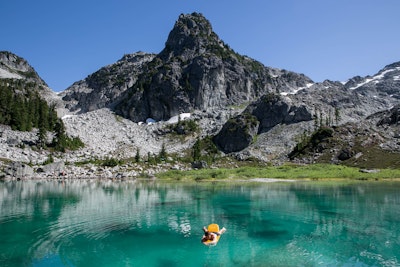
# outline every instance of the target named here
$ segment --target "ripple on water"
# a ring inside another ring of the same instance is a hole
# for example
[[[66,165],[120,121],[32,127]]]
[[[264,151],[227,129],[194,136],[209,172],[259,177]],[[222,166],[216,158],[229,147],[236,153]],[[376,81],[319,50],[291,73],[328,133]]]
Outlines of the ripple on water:
[[[349,190],[355,194],[336,194],[339,189],[329,187],[307,188],[306,194],[302,187],[288,186],[274,186],[263,184],[256,187],[224,188],[206,188],[213,192],[212,197],[199,200],[197,188],[170,189],[163,187],[135,188],[104,190],[100,187],[68,186],[66,192],[56,186],[56,194],[50,190],[48,196],[32,197],[22,204],[19,197],[14,199],[7,209],[2,206],[0,226],[1,248],[0,265],[21,266],[10,262],[32,261],[32,266],[45,266],[70,265],[67,260],[77,266],[111,266],[117,262],[125,266],[190,266],[193,260],[201,266],[400,266],[397,258],[400,245],[399,232],[398,191],[392,192],[373,190],[369,193]],[[228,229],[216,247],[205,247],[199,242],[202,233],[201,228],[212,220]],[[50,204],[44,205],[43,198]],[[382,202],[384,198],[392,201]]]

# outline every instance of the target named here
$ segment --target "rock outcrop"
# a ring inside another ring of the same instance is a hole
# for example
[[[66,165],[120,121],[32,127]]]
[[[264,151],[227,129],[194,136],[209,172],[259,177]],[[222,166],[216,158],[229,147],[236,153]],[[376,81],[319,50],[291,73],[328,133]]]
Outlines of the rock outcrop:
[[[106,107],[108,108],[112,108],[118,100],[122,93],[137,82],[139,76],[143,71],[143,65],[153,60],[155,55],[142,52],[136,52],[138,53],[124,55],[120,60],[113,64],[104,67],[82,80],[75,83],[64,91],[60,93],[60,96],[66,104],[66,108],[75,113],[83,113],[88,112]]]
[[[400,94],[399,90],[400,84],[400,62],[397,62],[386,66],[376,74],[372,76],[368,76],[363,78],[358,76],[349,80],[345,85],[345,87],[351,90],[354,90],[360,94],[365,96],[378,98],[382,97],[385,98],[389,96],[394,99],[399,100],[400,98]]]
[[[288,96],[283,97],[283,96],[276,94],[270,93],[263,96],[258,100],[250,104],[243,112],[243,113],[227,121],[219,133],[215,136],[214,140],[221,150],[227,153],[240,151],[248,147],[254,140],[257,135],[267,132],[279,124],[292,124],[304,121],[309,121],[313,120],[312,114],[305,105],[293,103],[292,99]]]
[[[24,163],[18,162],[12,162],[4,171],[6,176],[7,175],[13,177],[21,178],[30,177],[34,174],[34,170],[28,165]]]
[[[228,120],[219,133],[214,137],[214,141],[221,150],[226,153],[237,152],[242,150],[249,146],[253,141],[258,132],[259,122],[256,117],[248,113],[243,113],[233,118]]]
[[[297,123],[303,121],[311,121],[313,118],[312,113],[306,105],[297,103],[288,96],[284,97],[276,94],[268,94],[263,96],[258,100],[253,103],[246,108],[245,113],[249,113],[256,117],[260,124],[258,131],[258,133],[263,133],[268,131],[275,126],[279,124],[290,124]]]

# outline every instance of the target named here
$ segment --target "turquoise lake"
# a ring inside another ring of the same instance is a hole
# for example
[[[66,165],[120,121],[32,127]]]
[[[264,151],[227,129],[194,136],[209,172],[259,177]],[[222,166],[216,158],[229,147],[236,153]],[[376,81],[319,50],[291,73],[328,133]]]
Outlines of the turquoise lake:
[[[44,182],[0,182],[0,266],[229,266],[400,266],[400,183],[384,182],[336,183],[308,182],[264,183],[188,183],[85,181],[76,180],[63,182],[58,181]],[[202,227],[214,222],[228,229],[216,246],[208,247],[201,243]]]

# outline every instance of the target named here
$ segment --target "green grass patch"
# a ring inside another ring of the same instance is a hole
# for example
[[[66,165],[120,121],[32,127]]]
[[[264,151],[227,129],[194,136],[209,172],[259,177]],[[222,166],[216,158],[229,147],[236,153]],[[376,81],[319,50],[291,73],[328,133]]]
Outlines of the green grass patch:
[[[256,178],[270,178],[314,180],[333,179],[369,180],[390,179],[400,178],[400,169],[382,169],[372,173],[363,172],[358,168],[340,165],[324,164],[300,165],[287,164],[280,166],[254,167],[242,167],[231,169],[222,168],[218,169],[208,169],[181,171],[173,170],[157,174],[158,179],[175,180],[200,181],[203,180],[228,180],[226,179],[236,180]]]

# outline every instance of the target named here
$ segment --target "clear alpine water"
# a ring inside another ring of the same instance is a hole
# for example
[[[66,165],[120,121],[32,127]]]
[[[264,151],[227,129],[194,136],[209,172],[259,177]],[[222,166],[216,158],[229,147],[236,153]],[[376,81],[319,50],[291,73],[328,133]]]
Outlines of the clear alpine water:
[[[300,182],[288,183],[207,183],[117,182],[86,181],[44,182],[0,182],[0,266],[219,266],[400,266],[400,183],[382,182],[344,183]],[[201,244],[202,228],[210,223],[216,223],[227,228],[216,246],[210,247]]]

